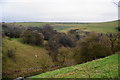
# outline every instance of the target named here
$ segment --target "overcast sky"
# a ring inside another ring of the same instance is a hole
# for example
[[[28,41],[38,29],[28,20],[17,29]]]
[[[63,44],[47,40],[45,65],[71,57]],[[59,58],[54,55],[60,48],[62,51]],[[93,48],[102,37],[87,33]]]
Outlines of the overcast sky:
[[[0,15],[0,18],[2,18],[2,21],[9,22],[37,22],[59,22],[63,21],[68,22],[103,22],[117,20],[118,18],[118,7],[112,2],[116,2],[116,3],[120,0],[0,0],[0,12],[2,12],[2,15]]]

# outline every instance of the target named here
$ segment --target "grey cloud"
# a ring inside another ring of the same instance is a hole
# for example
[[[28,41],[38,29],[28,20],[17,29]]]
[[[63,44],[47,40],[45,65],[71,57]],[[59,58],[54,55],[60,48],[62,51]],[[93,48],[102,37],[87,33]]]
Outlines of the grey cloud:
[[[49,21],[73,21],[88,22],[109,21],[116,20],[118,17],[117,7],[112,3],[112,0],[4,0],[4,1],[2,0],[3,9],[3,13],[2,18],[3,16],[3,21],[36,21],[44,21],[42,22]]]

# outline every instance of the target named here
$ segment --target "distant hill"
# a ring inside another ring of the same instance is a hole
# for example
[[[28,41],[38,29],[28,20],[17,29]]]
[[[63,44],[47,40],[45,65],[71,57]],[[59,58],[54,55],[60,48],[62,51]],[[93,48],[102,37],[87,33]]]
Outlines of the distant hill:
[[[51,24],[51,26],[53,26],[55,30],[63,32],[66,32],[71,29],[77,29],[75,28],[88,31],[91,31],[103,33],[115,33],[116,32],[116,28],[118,25],[118,20],[114,21],[107,22],[93,23],[80,23],[76,22],[78,23],[73,22],[72,24],[72,22],[68,23],[69,22],[65,23],[67,22],[22,22],[8,23],[9,24],[17,26],[23,25],[21,26],[28,27],[32,26],[35,27],[42,27],[46,24]]]

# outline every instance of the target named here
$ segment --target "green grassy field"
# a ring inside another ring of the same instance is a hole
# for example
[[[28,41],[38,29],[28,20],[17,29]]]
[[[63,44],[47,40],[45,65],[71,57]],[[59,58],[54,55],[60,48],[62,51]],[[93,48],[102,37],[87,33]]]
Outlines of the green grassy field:
[[[63,32],[66,32],[71,29],[77,29],[75,28],[87,31],[92,31],[102,33],[108,33],[106,32],[111,33],[117,32],[116,31],[116,29],[115,29],[118,25],[118,21],[112,21],[114,22],[109,22],[99,23],[95,23],[81,24],[54,24],[56,25],[63,26],[62,30],[60,27],[60,29],[54,28],[57,30],[59,30]]]
[[[117,78],[118,76],[118,54],[114,54],[116,55],[109,56],[102,59],[103,58],[96,60],[95,60],[82,64],[76,65],[69,67],[62,68],[57,70],[44,73],[41,74],[36,76],[32,77],[33,79],[40,78]]]
[[[108,33],[106,32],[111,33],[115,33],[116,31],[116,29],[115,29],[118,25],[118,21],[110,21],[112,22],[108,22],[96,23],[83,23],[85,24],[79,23],[80,24],[73,23],[75,24],[71,23],[73,24],[69,23],[66,24],[62,23],[57,23],[43,22],[22,22],[10,23],[8,24],[17,25],[15,26],[23,25],[25,27],[34,26],[43,27],[43,25],[47,24],[51,24],[51,26],[53,26],[55,30],[63,32],[66,32],[71,29],[77,29],[75,28],[87,31],[93,31],[101,33]]]
[[[41,66],[41,62],[42,60],[47,62],[44,62],[48,65],[52,65],[52,63],[53,65],[52,60],[47,53],[47,50],[42,46],[37,46],[25,44],[21,42],[20,43],[20,39],[12,39],[10,40],[6,38],[3,38],[3,53],[4,60],[3,65],[3,72],[18,70],[21,70],[33,67],[39,67]],[[5,52],[6,54],[8,49],[13,49],[16,48],[15,55],[15,61],[8,57],[6,56],[8,55],[4,54]],[[37,57],[34,56],[37,55]]]

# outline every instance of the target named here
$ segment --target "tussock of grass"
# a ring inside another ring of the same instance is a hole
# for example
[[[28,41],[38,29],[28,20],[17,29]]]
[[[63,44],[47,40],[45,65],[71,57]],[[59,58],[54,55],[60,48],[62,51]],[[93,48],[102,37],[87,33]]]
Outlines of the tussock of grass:
[[[109,56],[107,57],[102,59],[102,58],[98,60],[94,60],[86,63],[73,66],[59,69],[54,71],[47,72],[33,77],[33,79],[38,78],[114,78],[118,77],[118,54],[114,54],[116,55]]]

